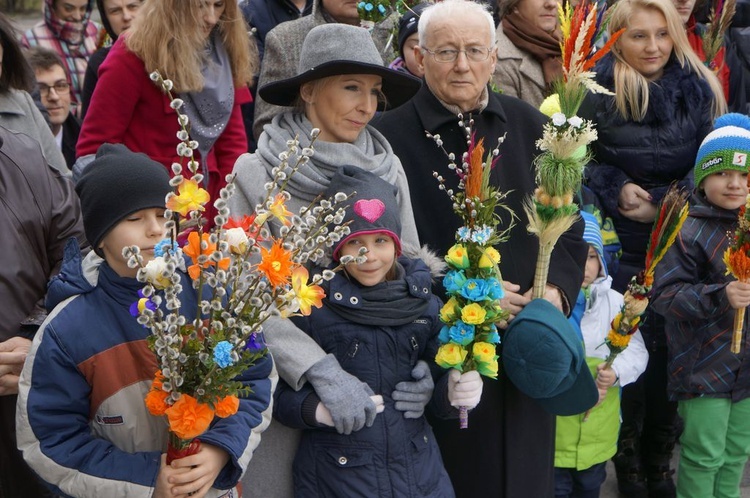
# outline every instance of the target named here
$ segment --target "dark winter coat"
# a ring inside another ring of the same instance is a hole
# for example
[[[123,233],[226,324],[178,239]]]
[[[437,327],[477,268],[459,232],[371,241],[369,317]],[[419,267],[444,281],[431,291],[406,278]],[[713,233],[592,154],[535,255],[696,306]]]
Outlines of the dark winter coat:
[[[727,48],[727,63],[730,69],[730,86],[735,96],[731,111],[750,114],[750,0],[738,0],[736,6],[736,12],[731,27],[727,31],[725,38],[725,44]]]
[[[391,326],[374,324],[357,313],[363,302],[362,287],[343,273],[338,273],[327,287],[323,308],[313,310],[311,316],[295,318],[295,324],[314,338],[326,353],[335,355],[342,368],[369,385],[373,392],[384,397],[385,411],[378,414],[372,427],[366,427],[348,436],[339,434],[333,429],[319,426],[305,415],[307,406],[316,407],[318,399],[309,383],[296,392],[281,380],[277,389],[274,416],[284,424],[301,429],[317,429],[304,431],[294,463],[294,487],[296,497],[348,498],[355,496],[448,498],[454,496],[449,477],[443,466],[439,449],[431,429],[425,418],[407,419],[402,412],[395,409],[391,394],[399,382],[412,380],[411,371],[421,358],[431,364],[436,378],[446,372],[433,364],[437,349],[437,336],[442,326],[438,316],[441,303],[431,292],[431,277],[429,269],[422,261],[400,258],[410,299],[422,312],[418,311],[401,324]],[[367,289],[375,293],[375,300],[384,308],[400,306],[400,301],[395,301],[391,287],[397,282],[385,282]],[[453,408],[442,402],[443,415],[448,415]],[[443,381],[438,397],[444,401],[446,386]],[[345,309],[338,313],[332,303]],[[355,321],[343,315],[354,313]]]
[[[553,497],[554,487],[553,464],[555,419],[535,402],[516,389],[505,376],[501,365],[498,380],[485,380],[482,401],[469,415],[469,429],[460,429],[456,421],[434,421],[433,426],[457,495],[461,497]],[[467,147],[466,140],[455,115],[442,105],[424,83],[419,92],[407,103],[374,119],[371,123],[384,134],[401,160],[409,182],[412,204],[421,242],[443,254],[455,243],[455,231],[461,223],[446,193],[440,190],[432,174],[436,170],[446,178],[449,187],[456,188],[457,181],[444,154],[424,133],[440,134],[445,149],[460,158]],[[527,222],[521,203],[535,189],[535,177],[532,162],[537,153],[534,142],[540,137],[547,118],[530,105],[513,97],[490,93],[487,107],[480,114],[473,114],[476,136],[485,138],[487,151],[494,147],[498,138],[507,133],[498,164],[491,174],[491,182],[510,194],[505,202],[520,219],[511,232],[509,241],[499,246],[503,279],[520,285],[522,293],[531,288],[539,241],[526,231]],[[569,304],[574,304],[582,281],[587,245],[582,239],[583,223],[578,223],[562,237],[553,253],[549,281],[561,289]],[[501,213],[506,228],[509,220],[506,213]]]
[[[254,35],[256,39],[260,58],[262,61],[266,35],[276,26],[282,22],[291,21],[310,14],[312,11],[313,0],[306,0],[304,9],[301,13],[291,0],[243,0],[240,5],[240,9],[247,24],[255,29]]]
[[[722,258],[729,242],[726,232],[735,230],[738,211],[729,211],[711,205],[702,194],[695,194],[688,218],[682,228],[678,237],[656,270],[653,305],[654,310],[665,316],[668,351],[668,393],[671,400],[684,400],[701,396],[731,398],[735,403],[750,396],[750,362],[747,318],[744,326],[742,352],[738,355],[730,352],[735,310],[731,308],[724,288],[735,278],[725,275],[726,267]]]
[[[665,68],[663,77],[649,85],[649,104],[647,113],[641,122],[623,119],[617,110],[613,96],[589,93],[579,111],[581,117],[593,120],[599,137],[592,145],[594,160],[587,170],[588,185],[598,196],[608,216],[612,218],[622,245],[621,271],[615,277],[614,289],[622,290],[621,282],[625,282],[644,265],[648,236],[651,230],[651,223],[640,223],[622,216],[618,210],[618,200],[621,189],[626,182],[632,182],[650,192],[654,204],[659,202],[672,182],[678,181],[684,188],[692,189],[692,171],[698,149],[703,139],[712,128],[712,93],[707,83],[672,59]],[[614,91],[613,57],[609,53],[596,66],[596,82]]]

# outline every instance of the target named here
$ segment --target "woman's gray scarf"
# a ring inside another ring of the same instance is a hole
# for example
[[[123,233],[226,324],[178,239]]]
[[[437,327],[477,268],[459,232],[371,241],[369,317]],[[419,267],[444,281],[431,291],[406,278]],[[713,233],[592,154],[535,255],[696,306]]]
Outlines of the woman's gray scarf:
[[[301,200],[308,203],[325,191],[336,171],[343,165],[354,165],[372,173],[392,184],[396,184],[399,170],[394,163],[394,156],[390,145],[384,137],[372,127],[367,126],[353,143],[337,143],[318,140],[314,143],[314,154],[308,164],[292,176],[285,190],[289,192],[292,198]],[[297,136],[301,147],[308,147],[311,141],[310,135],[313,126],[302,113],[289,112],[275,116],[270,124],[266,125],[259,141],[256,154],[261,158],[270,178],[274,176],[270,170],[279,164],[278,154],[288,149],[287,141]]]
[[[230,60],[218,30],[214,29],[209,38],[206,49],[205,62],[201,70],[204,80],[204,87],[201,91],[185,93],[180,95],[184,102],[184,109],[190,121],[189,127],[191,139],[198,141],[201,160],[206,186],[208,181],[207,157],[215,142],[225,129],[228,123],[234,104],[234,88]]]

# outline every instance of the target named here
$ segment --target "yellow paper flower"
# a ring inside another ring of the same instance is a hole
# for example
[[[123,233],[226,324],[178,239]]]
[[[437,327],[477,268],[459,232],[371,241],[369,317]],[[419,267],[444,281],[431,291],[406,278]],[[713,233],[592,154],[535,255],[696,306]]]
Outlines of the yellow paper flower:
[[[462,364],[468,352],[460,345],[453,343],[449,343],[440,347],[436,355],[435,360],[438,365],[444,368],[451,368],[459,366]]]
[[[178,194],[171,196],[166,204],[167,208],[183,216],[187,216],[190,211],[205,211],[204,205],[211,199],[208,192],[202,188],[194,180],[188,179],[184,179],[180,184],[178,188]]]
[[[611,329],[608,335],[607,339],[612,346],[614,347],[623,349],[627,347],[629,343],[632,336],[630,335],[622,335],[618,333]]]
[[[487,362],[477,362],[477,370],[480,374],[493,379],[496,379],[497,377],[499,367],[498,362],[495,358],[491,361]]]
[[[472,349],[472,353],[475,360],[479,362],[484,362],[486,363],[495,361],[497,357],[496,354],[496,350],[494,345],[486,342],[474,342]]]
[[[455,267],[460,269],[464,269],[469,267],[469,262],[468,253],[465,247],[460,244],[456,244],[448,250],[448,252],[445,258],[446,262]]]
[[[456,297],[451,297],[440,310],[440,317],[441,321],[445,323],[449,323],[454,321],[456,317],[456,309],[458,305],[458,301],[454,298]]]
[[[484,249],[484,250],[478,262],[478,266],[483,269],[490,268],[500,263],[500,255],[498,251],[492,247],[488,247]]]
[[[310,315],[312,306],[318,308],[322,308],[322,298],[325,297],[325,293],[321,287],[317,285],[307,285],[309,275],[308,270],[304,267],[300,266],[293,271],[291,277],[293,290],[299,304],[300,312],[305,316]]]
[[[285,202],[285,198],[283,194],[277,194],[274,199],[274,201],[270,207],[269,210],[271,214],[285,225],[288,226],[292,223],[287,218],[294,214],[286,209]]]
[[[561,111],[559,96],[556,92],[546,98],[542,103],[539,108],[540,111],[547,116],[550,117],[554,114],[562,112]]]
[[[473,325],[477,325],[482,324],[485,320],[486,316],[486,312],[484,308],[477,303],[471,303],[463,308],[461,311],[461,318],[463,322],[469,324]]]

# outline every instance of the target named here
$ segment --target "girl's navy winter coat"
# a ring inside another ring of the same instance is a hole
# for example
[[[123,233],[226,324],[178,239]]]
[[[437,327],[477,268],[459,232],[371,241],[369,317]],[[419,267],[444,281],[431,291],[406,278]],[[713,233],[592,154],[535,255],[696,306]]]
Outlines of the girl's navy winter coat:
[[[620,289],[630,278],[631,274],[643,268],[651,223],[640,223],[622,216],[618,210],[618,200],[621,188],[628,182],[633,182],[650,192],[654,204],[659,202],[672,182],[679,181],[682,186],[692,190],[692,171],[698,149],[702,141],[711,129],[713,96],[707,83],[689,70],[681,67],[674,57],[665,66],[663,77],[649,85],[649,101],[647,113],[642,121],[625,120],[617,110],[613,96],[589,93],[579,111],[581,117],[593,120],[599,137],[592,145],[594,161],[587,169],[588,185],[598,196],[607,214],[613,219],[623,250],[621,266],[634,268],[630,273],[627,268],[614,277],[614,288]],[[614,92],[614,71],[612,54],[607,54],[596,66],[596,79],[599,84]]]
[[[431,293],[431,273],[423,261],[400,258],[399,262],[404,268],[409,297],[427,301],[424,311],[400,325],[376,325],[363,318],[357,323],[335,311],[336,306],[346,308],[344,315],[356,312],[362,303],[362,287],[343,273],[337,273],[326,292],[324,306],[307,317],[295,318],[295,323],[313,337],[327,353],[334,355],[344,369],[369,385],[373,392],[384,397],[385,411],[378,414],[372,427],[366,427],[347,436],[339,434],[332,428],[308,425],[302,415],[303,405],[308,396],[316,396],[308,383],[297,393],[280,380],[275,397],[274,416],[284,424],[303,429],[315,429],[304,431],[294,464],[295,497],[347,498],[356,496],[453,498],[454,493],[431,428],[425,418],[407,419],[402,412],[395,409],[391,395],[399,381],[412,381],[411,372],[418,360],[423,359],[433,367],[433,377],[440,376],[444,371],[435,366],[433,361],[437,348],[437,336],[442,326],[439,319],[440,300]],[[368,288],[370,298],[377,289],[377,302],[399,307],[390,296],[392,281]],[[445,395],[445,382],[437,383],[433,404],[441,406],[444,417],[452,414]]]

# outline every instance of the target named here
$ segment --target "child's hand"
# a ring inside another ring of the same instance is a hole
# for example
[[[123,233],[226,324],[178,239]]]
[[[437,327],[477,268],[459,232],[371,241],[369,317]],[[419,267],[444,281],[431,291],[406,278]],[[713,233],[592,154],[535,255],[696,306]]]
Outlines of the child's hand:
[[[180,469],[176,469],[170,466],[166,465],[166,454],[162,454],[159,472],[157,475],[154,491],[152,498],[173,498],[174,495],[172,494],[169,479],[174,476],[186,473],[189,469],[182,468]]]
[[[617,375],[612,368],[605,368],[606,363],[602,363],[597,366],[597,375],[595,381],[598,388],[602,388],[606,389],[613,386],[617,380]]]
[[[728,301],[733,309],[738,309],[750,306],[750,283],[745,283],[737,281],[732,281],[727,285],[725,289]]]
[[[471,371],[462,373],[455,369],[451,369],[449,373],[448,388],[448,398],[451,405],[457,408],[463,406],[471,409],[477,406],[481,398],[483,383],[478,371]]]
[[[319,402],[316,408],[315,416],[317,423],[334,428],[334,423],[330,412],[321,401]],[[372,395],[370,398],[376,406],[376,413],[381,413],[384,409],[384,403],[382,395]]]
[[[172,495],[176,497],[187,496],[191,498],[203,498],[211,488],[217,476],[229,460],[229,455],[224,449],[205,443],[201,443],[201,447],[198,453],[173,461],[170,466],[175,470],[185,470],[185,472],[169,476],[168,481],[171,486]]]

